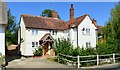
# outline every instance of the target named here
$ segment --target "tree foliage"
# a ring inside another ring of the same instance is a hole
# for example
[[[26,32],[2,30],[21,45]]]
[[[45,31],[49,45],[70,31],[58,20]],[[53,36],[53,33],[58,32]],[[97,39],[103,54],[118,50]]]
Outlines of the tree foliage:
[[[115,6],[116,7],[112,9],[110,13],[111,15],[111,16],[106,24],[103,29],[103,39],[106,41],[100,44],[97,45],[99,46],[98,49],[101,49],[99,50],[100,52],[98,53],[102,53],[104,51],[106,53],[111,53],[115,52],[113,53],[117,52],[116,53],[120,51],[120,43],[119,45],[120,41],[120,5],[116,4]]]
[[[108,42],[109,39],[114,40],[115,39],[119,39],[120,41],[120,8],[119,10],[120,6],[119,5],[115,5],[115,8],[112,9],[110,13],[111,15],[110,19],[109,20],[106,24],[104,28],[103,29],[104,37]]]
[[[12,15],[10,11],[10,8],[7,13],[8,18],[8,22],[6,28],[5,37],[6,35],[6,43],[9,44],[17,44],[17,33],[18,27],[15,20],[15,16]]]
[[[41,16],[46,17],[52,17],[52,14],[54,10],[46,9],[41,13]],[[60,18],[59,13],[58,15],[59,20]]]

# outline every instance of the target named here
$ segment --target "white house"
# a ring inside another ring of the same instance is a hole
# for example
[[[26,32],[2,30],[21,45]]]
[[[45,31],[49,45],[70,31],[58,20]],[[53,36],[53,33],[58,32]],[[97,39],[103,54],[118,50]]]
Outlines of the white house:
[[[33,52],[35,48],[41,45],[44,45],[44,51],[43,55],[49,54],[47,55],[53,55],[51,54],[52,48],[52,44],[53,44],[55,39],[60,38],[65,38],[65,39],[69,38],[74,47],[78,47],[78,46],[82,48],[82,47],[85,48],[92,47],[92,48],[96,47],[97,37],[97,27],[96,20],[91,19],[89,15],[87,14],[84,15],[76,18],[74,18],[74,11],[73,4],[71,4],[70,13],[70,20],[65,22],[65,21],[58,19],[58,15],[57,12],[53,11],[53,17],[50,18],[50,17],[35,16],[23,14],[20,18],[20,27],[18,33],[18,43],[20,46],[20,50],[22,55],[27,56],[33,56]]]
[[[5,27],[7,23],[7,12],[6,3],[5,3],[1,1],[0,2],[0,53],[2,53],[2,55],[5,55]]]

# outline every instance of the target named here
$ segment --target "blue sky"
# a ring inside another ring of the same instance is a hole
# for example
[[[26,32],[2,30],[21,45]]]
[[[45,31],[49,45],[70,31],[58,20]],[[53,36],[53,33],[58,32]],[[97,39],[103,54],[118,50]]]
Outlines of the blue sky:
[[[69,20],[69,14],[70,4],[74,4],[74,16],[75,18],[81,16],[85,14],[89,14],[91,18],[95,18],[93,19],[97,20],[97,24],[99,25],[103,25],[102,26],[106,23],[104,22],[107,22],[110,16],[110,11],[113,7],[114,9],[115,4],[117,4],[117,2],[8,2],[7,5],[9,10],[10,8],[11,12],[16,18],[17,24],[19,21],[21,13],[22,14],[29,14],[39,16],[43,10],[47,9],[51,9],[57,11],[62,20],[66,21]]]

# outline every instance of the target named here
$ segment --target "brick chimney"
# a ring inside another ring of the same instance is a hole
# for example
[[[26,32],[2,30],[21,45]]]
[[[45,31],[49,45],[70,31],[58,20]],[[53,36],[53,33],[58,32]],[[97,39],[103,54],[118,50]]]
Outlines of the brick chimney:
[[[73,4],[71,4],[70,13],[70,20],[71,24],[74,23],[74,11]]]
[[[97,25],[96,20],[93,19],[92,22],[94,25]]]
[[[52,12],[52,17],[54,18],[58,18],[58,13],[55,11]]]

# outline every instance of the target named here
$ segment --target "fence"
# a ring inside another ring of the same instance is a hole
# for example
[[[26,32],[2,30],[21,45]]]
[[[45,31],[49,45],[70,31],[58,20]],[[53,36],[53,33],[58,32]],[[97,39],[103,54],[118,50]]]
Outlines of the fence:
[[[120,53],[116,53],[115,55],[114,53],[112,54],[98,55],[82,56],[77,55],[79,56],[71,56],[63,54],[58,54],[58,61],[59,63],[61,59],[69,63],[70,65],[70,63],[75,64],[76,64],[77,68],[81,67],[82,65],[82,63],[87,63],[91,62],[94,64],[98,65],[104,63],[102,64],[109,63],[115,63],[116,61],[120,61]],[[94,62],[95,63],[93,63],[93,62]]]

